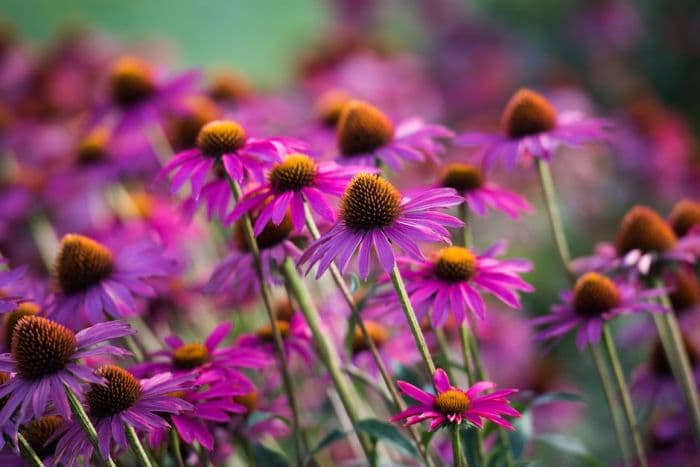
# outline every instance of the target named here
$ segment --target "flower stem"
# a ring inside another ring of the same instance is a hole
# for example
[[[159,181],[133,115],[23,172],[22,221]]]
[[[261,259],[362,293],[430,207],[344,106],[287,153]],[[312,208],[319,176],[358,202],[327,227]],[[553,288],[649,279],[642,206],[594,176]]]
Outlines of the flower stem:
[[[29,466],[34,467],[43,467],[44,464],[37,454],[33,449],[28,442],[21,433],[17,432],[17,439],[19,446],[20,452],[22,456]]]
[[[631,467],[632,465],[630,450],[627,439],[624,433],[622,416],[620,413],[619,408],[609,373],[602,354],[602,351],[598,345],[589,345],[594,362],[608,405],[611,415],[618,443],[623,457],[625,467]]]
[[[247,213],[241,220],[243,233],[253,258],[256,271],[265,308],[273,335],[273,344],[277,356],[284,387],[292,414],[292,427],[294,434],[297,462],[300,466],[303,462],[304,456],[304,438],[301,432],[298,404],[294,394],[294,388],[286,357],[282,338],[274,311],[270,289],[263,275],[259,248],[254,233],[250,217]],[[240,187],[237,182],[227,175],[227,179],[236,202],[241,198],[242,194]]]
[[[433,331],[435,335],[440,353],[443,359],[443,367],[451,381],[455,381],[454,374],[452,370],[452,364],[450,360],[449,343],[442,328],[434,328]]]
[[[339,269],[335,263],[330,263],[329,269],[333,280],[339,290],[350,310],[351,315],[361,332],[368,349],[388,390],[396,410],[403,411],[406,407],[405,403],[396,389],[396,385],[386,367],[372,338],[366,328],[354,299]],[[425,448],[421,442],[415,427],[411,426],[407,430],[417,447],[427,467],[432,467],[433,463]],[[306,201],[304,204],[306,225],[314,240],[320,239],[320,233]]]
[[[653,316],[663,348],[674,376],[680,388],[688,408],[694,431],[697,445],[700,445],[700,404],[698,400],[698,389],[694,380],[693,372],[683,340],[680,328],[668,295],[664,293],[660,298],[661,304],[670,310],[665,313],[654,313]],[[660,288],[664,287],[662,280],[657,280],[656,286]]]
[[[609,326],[605,325],[603,329],[603,339],[604,347],[608,357],[619,392],[623,407],[623,411],[629,427],[638,460],[641,467],[646,467],[648,464],[642,440],[631,400],[629,389],[625,381],[619,358]]]
[[[177,467],[185,467],[185,464],[183,460],[179,436],[177,432],[174,428],[170,428],[170,442],[174,459]]]
[[[328,333],[323,330],[317,310],[311,299],[310,295],[298,273],[296,267],[291,258],[286,257],[282,266],[282,274],[287,285],[294,295],[301,311],[305,318],[314,339],[319,357],[328,371],[346,412],[354,427],[360,421],[360,412],[358,408],[358,397],[350,383],[342,372],[339,357],[328,338]],[[374,464],[375,450],[369,438],[363,435],[358,434],[361,445],[370,464]]]
[[[392,283],[396,292],[414,338],[417,347],[426,366],[431,377],[434,375],[436,368],[423,334],[422,330],[416,316],[408,295],[400,272],[397,265],[395,263],[391,275]]]
[[[132,450],[140,465],[144,467],[153,467],[153,465],[146,451],[133,427],[129,423],[125,423],[124,425],[126,432],[126,436],[129,444]]]
[[[459,425],[453,425],[450,430],[452,435],[452,443],[453,463],[455,467],[468,467],[467,462],[461,448],[461,443],[459,431]]]
[[[465,373],[467,377],[467,384],[473,384],[476,380],[475,376],[472,370],[474,364],[470,349],[470,345],[469,342],[470,338],[469,333],[469,327],[464,322],[459,329],[462,353],[463,354],[464,364]]]
[[[543,191],[546,207],[557,250],[563,265],[569,277],[573,279],[573,275],[570,268],[571,256],[565,233],[561,216],[557,202],[557,198],[549,165],[547,162],[537,157],[536,162],[540,180]]]
[[[76,417],[77,421],[85,432],[90,442],[95,450],[95,454],[101,459],[103,463],[109,467],[116,467],[116,465],[109,455],[109,452],[106,459],[103,459],[101,455],[98,443],[97,433],[95,428],[77,397],[68,386],[64,386],[65,391],[71,410]]]

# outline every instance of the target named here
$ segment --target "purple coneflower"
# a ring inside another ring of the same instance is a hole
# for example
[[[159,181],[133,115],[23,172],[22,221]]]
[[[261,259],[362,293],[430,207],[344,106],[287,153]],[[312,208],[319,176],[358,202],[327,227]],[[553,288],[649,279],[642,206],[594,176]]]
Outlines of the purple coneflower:
[[[668,221],[669,224],[678,238],[682,238],[688,235],[696,234],[700,235],[700,202],[688,199],[683,199],[675,204],[669,216]]]
[[[277,326],[283,341],[283,345],[286,356],[296,352],[305,362],[314,362],[313,344],[311,337],[311,333],[301,314],[295,313],[288,320],[277,318]],[[265,324],[258,329],[254,333],[241,335],[236,341],[237,345],[243,348],[262,349],[269,353],[271,356],[275,354],[273,343],[274,336],[271,324]]]
[[[395,128],[390,118],[377,108],[363,101],[353,100],[343,106],[337,126],[337,144],[340,155],[339,161],[369,166],[373,166],[380,160],[393,169],[400,169],[404,161],[421,162],[429,159],[437,162],[437,156],[445,151],[445,146],[437,140],[453,138],[453,133],[443,126],[427,124],[417,117],[403,121]]]
[[[514,167],[518,161],[528,157],[550,160],[554,150],[560,145],[577,146],[586,142],[606,140],[609,123],[605,120],[584,118],[576,112],[566,112],[558,113],[547,99],[540,94],[528,89],[521,89],[511,97],[504,111],[501,123],[503,134],[480,133],[472,132],[455,137],[455,144],[463,146],[480,146],[484,168],[489,169],[498,158],[503,158],[509,167]]]
[[[638,205],[629,210],[621,222],[613,244],[605,243],[598,245],[594,255],[590,257],[579,258],[572,262],[572,267],[576,272],[596,271],[605,272],[615,270],[627,271],[636,274],[647,275],[652,271],[652,267],[661,267],[665,264],[672,263],[694,263],[700,253],[700,236],[689,230],[685,236],[678,238],[669,224],[651,208]]]
[[[86,322],[91,324],[105,321],[105,315],[112,318],[120,318],[136,313],[135,295],[148,297],[156,293],[145,279],[167,275],[174,265],[171,261],[164,257],[161,248],[148,240],[124,246],[119,245],[113,250],[90,238],[77,234],[67,234],[62,239],[55,263],[55,274],[58,290],[52,298],[49,316],[56,321],[76,329],[80,328]]]
[[[302,149],[300,143],[287,139],[276,138],[260,139],[249,137],[243,127],[234,121],[216,120],[206,124],[200,129],[196,142],[196,148],[181,152],[174,156],[163,169],[159,177],[174,172],[171,188],[171,192],[176,192],[189,180],[191,185],[192,197],[197,200],[208,177],[215,174],[215,169],[221,171],[238,183],[243,181],[246,171],[261,179],[264,164],[279,161],[282,154],[290,150]]]
[[[309,263],[309,269],[318,262],[317,278],[321,276],[335,258],[341,271],[345,270],[352,255],[359,248],[359,274],[364,280],[369,275],[370,251],[374,248],[384,271],[390,272],[396,264],[392,244],[397,246],[410,256],[419,260],[423,258],[416,241],[437,241],[450,242],[450,233],[444,226],[461,227],[463,222],[438,210],[458,204],[464,200],[452,189],[445,188],[420,190],[403,197],[391,183],[377,175],[362,173],[355,176],[346,189],[341,199],[340,218],[320,239],[312,244],[302,256],[300,263]]]
[[[446,322],[449,310],[453,312],[457,323],[463,323],[468,310],[483,320],[486,307],[480,292],[488,292],[512,308],[519,309],[521,306],[518,291],[531,292],[535,289],[518,275],[529,271],[533,268],[529,261],[522,259],[497,259],[505,250],[507,242],[498,242],[480,254],[461,246],[452,246],[444,248],[435,253],[432,258],[418,261],[407,258],[399,258],[399,266],[405,281],[408,294],[419,318],[425,317],[432,308],[431,320],[433,327],[441,327]]]
[[[239,370],[243,368],[262,368],[271,362],[263,352],[231,346],[227,347],[219,347],[223,340],[229,335],[233,325],[229,322],[223,322],[212,331],[203,343],[193,342],[184,342],[180,337],[173,335],[166,337],[165,343],[169,349],[155,352],[153,358],[164,357],[168,360],[142,363],[131,367],[130,371],[139,377],[168,372],[178,375],[194,371],[197,376],[197,383],[204,383],[224,378],[230,381],[235,379],[236,383],[249,390],[255,389],[251,381]]]
[[[464,419],[478,428],[483,428],[483,420],[488,420],[509,430],[514,430],[513,426],[501,416],[519,417],[520,413],[508,404],[507,396],[517,393],[517,389],[508,389],[500,390],[484,395],[478,395],[495,387],[495,383],[482,381],[475,383],[465,391],[451,385],[448,377],[443,369],[438,368],[434,375],[434,385],[437,391],[437,395],[431,394],[413,385],[399,380],[397,384],[403,393],[419,402],[419,404],[411,407],[391,417],[392,422],[404,420],[406,425],[411,425],[425,421],[430,419],[429,432],[451,424],[460,425]]]
[[[478,167],[470,164],[458,163],[452,163],[445,166],[439,182],[441,186],[455,189],[460,194],[464,196],[467,205],[471,211],[481,216],[486,214],[487,207],[501,211],[515,219],[519,218],[521,213],[532,213],[534,209],[531,204],[518,194],[501,188],[486,180],[482,170]]]
[[[285,156],[281,162],[275,164],[268,173],[266,182],[248,192],[239,202],[226,222],[233,222],[250,210],[259,211],[254,226],[254,234],[260,234],[268,222],[278,225],[282,222],[286,213],[290,211],[292,224],[297,231],[302,230],[305,223],[304,201],[324,219],[330,222],[334,220],[333,210],[326,200],[324,195],[341,196],[345,188],[354,175],[361,171],[368,171],[364,168],[348,166],[342,167],[331,161],[317,162],[307,155],[298,153]]]
[[[52,402],[58,414],[70,419],[71,413],[66,396],[65,387],[69,388],[74,394],[82,394],[82,382],[102,384],[103,380],[93,374],[92,370],[79,361],[87,357],[109,356],[118,357],[130,355],[127,351],[112,345],[97,345],[112,339],[122,337],[134,333],[128,324],[116,321],[97,324],[74,334],[71,330],[53,321],[38,316],[25,316],[18,321],[14,328],[10,353],[0,355],[0,370],[15,374],[10,380],[0,388],[0,397],[10,396],[0,412],[0,424],[4,423],[12,416],[16,409],[20,409],[21,422],[41,417],[47,409],[48,403]]]
[[[160,374],[149,379],[139,380],[126,370],[114,365],[104,365],[95,370],[94,375],[98,382],[92,383],[85,395],[87,412],[97,431],[100,454],[106,459],[112,451],[112,440],[116,441],[117,446],[123,449],[128,446],[124,425],[129,424],[137,431],[149,433],[156,429],[169,429],[169,424],[162,416],[166,414],[175,414],[192,409],[192,405],[177,396],[178,392],[184,390],[191,378],[187,376],[174,377],[169,373]],[[58,441],[54,461],[70,467],[78,464],[78,460],[81,456],[88,460],[92,455],[93,447],[79,423],[73,421],[66,426]]]
[[[640,291],[631,285],[624,283],[616,283],[610,279],[596,272],[591,272],[583,275],[576,282],[572,291],[565,291],[560,295],[564,303],[551,306],[551,314],[533,319],[533,324],[546,327],[536,336],[536,340],[547,340],[561,337],[573,329],[578,328],[576,339],[577,347],[582,350],[590,343],[594,344],[599,342],[605,322],[622,313],[661,312],[669,311],[663,306],[649,300],[666,293],[665,289],[652,289]]]

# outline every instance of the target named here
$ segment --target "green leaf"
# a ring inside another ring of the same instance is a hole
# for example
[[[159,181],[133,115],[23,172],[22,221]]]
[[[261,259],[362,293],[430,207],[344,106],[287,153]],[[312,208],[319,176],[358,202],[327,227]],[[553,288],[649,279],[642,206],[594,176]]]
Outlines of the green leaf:
[[[470,466],[480,466],[478,455],[479,446],[478,439],[479,434],[478,429],[470,425],[460,425],[460,433],[462,448],[465,455]]]
[[[350,433],[344,432],[338,429],[334,429],[321,439],[317,445],[309,452],[307,457],[305,461],[305,465],[309,463],[315,455],[321,451],[335,442],[340,440],[344,438]]]
[[[421,438],[421,444],[425,447],[427,451],[430,444],[434,437],[437,433],[437,430],[433,431],[426,431],[422,433]]]
[[[570,436],[552,433],[550,434],[542,434],[535,437],[535,441],[545,444],[563,453],[578,457],[590,465],[597,467],[601,465],[591,454],[586,446],[578,439]]]
[[[553,402],[563,401],[581,403],[585,404],[586,403],[582,396],[578,394],[571,393],[565,392],[549,392],[538,396],[532,401],[531,406],[537,406]]]
[[[510,441],[511,452],[514,459],[518,459],[521,457],[527,443],[533,435],[533,427],[532,412],[528,410],[522,413],[521,417],[514,420],[512,425],[515,427],[515,431],[508,431],[507,435]]]
[[[418,457],[418,451],[411,441],[406,438],[397,427],[389,423],[375,419],[365,419],[358,422],[356,426],[356,431],[368,434],[379,441],[381,440],[386,442],[414,457]]]
[[[290,463],[285,453],[276,449],[271,448],[260,443],[253,445],[253,456],[257,465],[263,465],[267,467],[289,467]]]

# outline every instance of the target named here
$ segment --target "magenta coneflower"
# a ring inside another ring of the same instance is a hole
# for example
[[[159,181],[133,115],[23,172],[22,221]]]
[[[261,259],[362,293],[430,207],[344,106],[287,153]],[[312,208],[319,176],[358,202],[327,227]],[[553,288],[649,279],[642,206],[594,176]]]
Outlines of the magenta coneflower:
[[[253,229],[256,235],[260,234],[268,222],[279,225],[289,209],[294,230],[301,231],[305,223],[305,215],[304,202],[324,219],[330,222],[334,221],[334,212],[324,196],[329,195],[338,197],[342,195],[345,188],[354,175],[361,171],[368,172],[364,167],[340,166],[331,161],[317,162],[306,154],[296,153],[285,156],[281,162],[275,164],[267,175],[267,181],[247,192],[237,205],[226,222],[234,222],[250,210],[259,211]]]
[[[192,405],[176,395],[190,384],[191,376],[174,377],[171,373],[160,374],[149,379],[139,380],[126,370],[115,365],[104,365],[95,370],[94,375],[99,382],[91,384],[89,389],[85,394],[85,402],[88,414],[97,431],[99,450],[104,459],[111,454],[113,439],[119,448],[125,449],[128,445],[124,425],[129,424],[138,432],[150,433],[154,430],[170,428],[168,422],[162,417],[166,414],[175,414],[193,409]],[[73,421],[67,425],[58,439],[54,461],[69,466],[78,465],[79,458],[89,459],[93,451],[93,447],[79,422]]]
[[[578,328],[576,339],[577,347],[582,350],[590,343],[594,344],[599,342],[605,322],[622,313],[634,313],[649,312],[660,313],[668,311],[665,307],[650,300],[666,293],[665,289],[652,289],[641,291],[626,283],[616,283],[610,279],[594,271],[583,275],[576,281],[573,291],[564,291],[560,296],[565,303],[551,306],[551,314],[533,319],[533,324],[546,327],[536,335],[536,340],[547,340],[561,337],[573,329]]]
[[[483,320],[486,308],[481,293],[487,292],[500,300],[510,307],[518,309],[521,307],[518,291],[531,292],[535,289],[518,275],[532,270],[531,262],[523,259],[497,259],[505,250],[507,242],[498,242],[480,254],[461,246],[452,246],[444,248],[435,253],[432,258],[418,261],[407,258],[399,258],[399,265],[411,301],[419,318],[425,318],[432,308],[431,320],[433,327],[440,327],[444,325],[451,309],[457,323],[463,323],[468,310]],[[395,293],[389,290],[388,294]]]
[[[147,282],[148,278],[166,276],[174,266],[173,262],[164,257],[162,249],[149,240],[144,240],[132,245],[118,246],[113,250],[90,238],[76,234],[68,234],[63,237],[55,263],[55,274],[58,290],[53,296],[49,308],[49,317],[76,330],[86,324],[98,323],[105,320],[105,315],[112,318],[120,318],[136,313],[135,295],[148,297],[154,295],[154,290]]]
[[[26,267],[17,268],[3,271],[0,271],[0,292],[8,288],[13,288],[22,278],[26,270]],[[15,310],[22,297],[16,297],[4,293],[0,293],[0,313],[6,313]],[[4,267],[7,262],[5,258],[0,258],[0,267]]]
[[[621,222],[614,243],[603,243],[596,247],[595,255],[576,259],[572,263],[572,268],[577,272],[595,271],[604,272],[616,270],[645,275],[650,273],[653,267],[662,267],[667,264],[680,263],[690,264],[695,262],[700,254],[700,234],[696,234],[691,230],[687,232],[685,236],[678,238],[669,224],[651,208],[638,205],[629,210]]]
[[[312,244],[302,256],[299,263],[309,263],[309,269],[318,262],[317,279],[327,270],[331,262],[336,259],[341,272],[345,270],[352,255],[359,248],[359,274],[364,280],[369,275],[370,253],[373,247],[385,272],[391,272],[395,263],[395,256],[392,248],[393,244],[415,259],[423,258],[416,241],[437,241],[450,242],[450,233],[444,226],[459,227],[463,225],[461,221],[438,210],[458,204],[464,200],[452,189],[447,188],[419,190],[403,197],[391,183],[377,175],[362,173],[354,177],[341,197],[340,218],[329,231],[323,234],[320,239]]]
[[[79,362],[83,358],[103,356],[117,357],[131,355],[127,351],[115,346],[102,344],[108,340],[125,336],[134,333],[129,325],[116,321],[96,324],[75,334],[69,329],[55,322],[41,317],[25,316],[18,321],[14,328],[10,353],[0,355],[0,370],[15,374],[10,380],[0,388],[0,397],[10,396],[0,412],[0,425],[6,422],[18,408],[23,421],[41,417],[51,402],[59,415],[70,419],[71,413],[65,393],[65,386],[76,394],[82,394],[82,383],[87,382],[100,384],[104,381],[99,377],[94,375],[92,369]]]
[[[513,426],[501,416],[519,417],[520,413],[509,405],[507,397],[517,392],[517,389],[506,389],[495,391],[485,395],[480,394],[495,387],[495,383],[482,381],[475,383],[465,391],[451,385],[448,377],[443,369],[438,368],[434,375],[434,385],[437,391],[437,395],[431,394],[413,385],[403,381],[398,381],[397,385],[402,392],[420,403],[390,417],[392,422],[404,420],[406,425],[411,425],[425,421],[430,420],[429,431],[433,431],[443,426],[453,425],[460,425],[464,419],[478,428],[483,428],[483,421],[488,420],[509,430],[514,430]]]
[[[304,146],[295,141],[279,138],[260,139],[249,137],[241,125],[234,121],[216,120],[206,124],[201,128],[197,137],[196,148],[178,153],[164,167],[158,178],[175,171],[170,192],[177,192],[189,179],[191,186],[192,197],[197,200],[208,177],[215,175],[215,169],[224,173],[238,183],[243,181],[246,171],[261,180],[263,166],[267,163],[278,162],[281,158],[281,154],[295,150],[302,150]]]
[[[187,390],[178,392],[177,396],[191,404],[193,410],[171,415],[170,419],[180,438],[187,444],[191,444],[196,441],[208,450],[214,449],[213,423],[225,423],[230,421],[233,414],[241,414],[246,412],[246,408],[232,400],[234,396],[243,396],[256,389],[253,385],[251,389],[244,390],[226,380],[200,390]],[[149,444],[153,447],[157,447],[167,439],[168,429],[161,428],[153,431],[149,435]]]
[[[340,154],[338,161],[369,166],[373,166],[380,160],[393,169],[400,169],[404,161],[421,162],[427,159],[437,161],[437,156],[445,152],[445,146],[438,140],[453,138],[453,133],[443,126],[427,124],[418,118],[409,119],[402,122],[394,129],[394,123],[383,112],[368,103],[356,100],[352,100],[343,106],[337,126],[337,143]]]
[[[471,132],[455,137],[455,144],[463,146],[480,146],[483,165],[486,169],[490,168],[498,158],[503,158],[508,167],[513,167],[524,158],[533,157],[549,161],[554,151],[559,145],[576,146],[588,142],[605,140],[607,136],[607,128],[611,125],[605,120],[584,118],[576,112],[568,112],[558,113],[547,99],[540,94],[528,89],[521,89],[512,96],[505,109],[502,118],[502,134],[481,133]]]
[[[286,354],[296,353],[307,363],[314,361],[313,345],[310,331],[302,316],[295,312],[288,320],[278,318],[276,323],[283,341],[283,346]],[[275,354],[273,342],[274,336],[272,326],[268,323],[259,328],[254,333],[241,335],[236,341],[236,344],[242,348],[261,349],[265,351],[271,356]]]
[[[501,188],[485,179],[485,175],[479,167],[470,164],[460,163],[452,163],[445,166],[439,182],[440,186],[452,188],[464,196],[467,205],[471,211],[481,216],[486,214],[487,207],[500,211],[515,219],[519,218],[521,213],[529,213],[534,212],[533,206],[521,196],[513,192]]]
[[[113,133],[120,134],[139,129],[148,123],[155,123],[168,112],[175,110],[182,105],[182,101],[188,92],[192,91],[199,76],[199,72],[187,72],[168,80],[146,62],[138,58],[130,56],[120,58],[113,63],[109,75],[108,89],[110,94],[108,103],[96,111],[93,121],[99,122],[105,119],[115,111],[117,115]]]
[[[250,390],[254,389],[254,385],[239,369],[244,368],[262,368],[269,364],[270,360],[264,353],[254,350],[232,346],[220,347],[222,342],[230,333],[233,326],[232,322],[223,322],[212,331],[203,343],[193,342],[184,342],[179,336],[173,335],[166,337],[165,343],[169,349],[156,352],[151,356],[155,358],[164,357],[165,361],[148,362],[136,365],[130,368],[131,372],[140,377],[153,375],[165,372],[170,372],[177,375],[185,373],[194,372],[197,377],[196,383],[204,383],[224,378],[230,381],[234,380],[239,385]]]

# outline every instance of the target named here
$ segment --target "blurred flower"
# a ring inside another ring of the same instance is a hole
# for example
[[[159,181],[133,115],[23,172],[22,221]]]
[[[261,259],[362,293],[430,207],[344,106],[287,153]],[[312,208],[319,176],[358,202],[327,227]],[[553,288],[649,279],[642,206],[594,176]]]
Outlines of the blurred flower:
[[[501,124],[504,134],[494,134],[469,132],[455,138],[454,143],[461,146],[481,146],[480,155],[484,168],[489,169],[499,157],[504,159],[507,166],[512,169],[518,162],[525,162],[529,156],[549,161],[558,145],[577,146],[587,142],[602,141],[607,138],[608,121],[593,119],[587,119],[574,112],[558,113],[545,97],[529,89],[521,89],[511,97],[504,111]]]
[[[320,277],[336,257],[340,270],[344,272],[352,255],[359,246],[359,274],[364,280],[369,274],[370,250],[374,247],[384,271],[391,272],[396,261],[391,244],[396,245],[413,258],[420,260],[424,257],[417,246],[416,241],[440,241],[449,242],[450,234],[444,226],[457,227],[462,225],[461,221],[438,210],[459,204],[462,200],[452,189],[425,189],[402,196],[392,184],[376,175],[364,173],[355,176],[346,189],[341,200],[340,218],[329,231],[323,234],[320,239],[309,246],[301,258],[300,263],[309,263],[309,270],[314,264],[319,263],[316,278]]]
[[[409,383],[402,381],[397,382],[399,389],[406,395],[420,403],[411,407],[391,417],[392,422],[404,420],[406,425],[411,425],[425,421],[430,420],[429,431],[452,424],[460,425],[464,419],[478,428],[483,428],[483,420],[487,420],[510,430],[514,430],[513,426],[501,416],[519,417],[520,413],[510,406],[507,397],[515,393],[518,389],[508,389],[500,390],[484,395],[478,395],[487,390],[492,389],[495,385],[490,382],[477,382],[465,391],[451,385],[444,369],[436,369],[434,376],[434,385],[437,391],[437,395],[430,394]]]
[[[5,294],[9,289],[17,286],[17,284],[23,277],[26,271],[26,267],[17,268],[3,271],[0,271],[0,313],[6,313],[16,309],[22,297],[18,297]],[[0,258],[0,268],[7,264],[7,260],[3,258]]]
[[[300,314],[296,313],[288,320],[277,319],[276,324],[282,338],[285,354],[289,356],[293,353],[298,354],[303,360],[304,364],[309,364],[314,361],[314,354],[311,333],[306,323]],[[273,343],[274,336],[271,324],[265,324],[252,333],[239,336],[235,343],[243,348],[258,349],[263,350],[271,356],[275,355]]]

